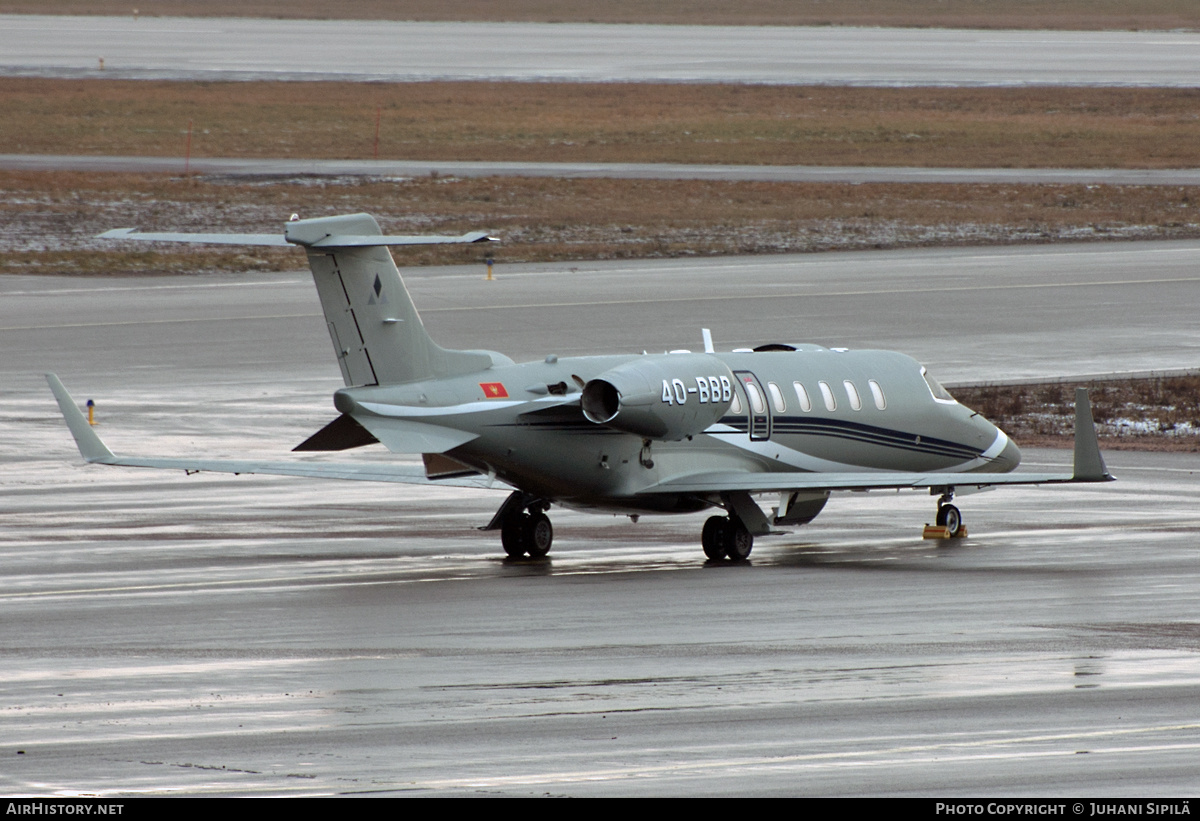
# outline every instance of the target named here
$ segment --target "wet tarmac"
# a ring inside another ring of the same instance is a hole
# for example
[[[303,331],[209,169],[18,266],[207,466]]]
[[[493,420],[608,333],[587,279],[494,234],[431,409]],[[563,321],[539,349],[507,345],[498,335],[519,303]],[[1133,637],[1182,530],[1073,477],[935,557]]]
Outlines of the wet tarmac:
[[[0,281],[0,461],[0,702],[4,711],[0,790],[7,794],[738,795],[1178,795],[1195,793],[1200,675],[1198,456],[1108,453],[1118,483],[1097,487],[1003,490],[959,498],[971,535],[951,544],[921,540],[934,500],[918,493],[840,494],[813,524],[758,542],[749,564],[705,563],[697,541],[701,517],[627,519],[552,510],[557,540],[548,561],[504,561],[493,535],[477,533],[501,500],[488,492],[82,467],[40,374],[57,369],[78,400],[97,400],[101,435],[117,450],[142,454],[277,457],[335,415],[328,397],[340,383],[307,274],[149,279],[6,278]],[[602,264],[498,268],[499,280],[485,284],[482,269],[412,270],[407,279],[428,326],[443,345],[498,348],[517,357],[683,346],[709,324],[720,348],[778,338],[906,349],[947,379],[1194,366],[1195,243],[1121,245]],[[1028,470],[1066,464],[1067,451],[1026,451]],[[915,322],[909,306],[939,305],[938,321]]]
[[[855,85],[1091,85],[1195,87],[1198,78],[1200,33],[1184,31],[1023,31],[910,28],[694,26],[231,19],[205,18],[0,15],[0,75],[128,79],[425,81],[430,80],[611,81],[718,82]]]

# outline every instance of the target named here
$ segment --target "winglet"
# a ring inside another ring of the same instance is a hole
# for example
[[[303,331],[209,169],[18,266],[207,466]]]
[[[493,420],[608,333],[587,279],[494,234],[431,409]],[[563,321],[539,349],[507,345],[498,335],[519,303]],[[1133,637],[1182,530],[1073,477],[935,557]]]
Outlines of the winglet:
[[[1109,473],[1099,449],[1098,439],[1093,418],[1087,388],[1076,388],[1075,412],[1074,468],[1072,481],[1083,482],[1111,481],[1114,477]]]
[[[82,456],[88,462],[104,462],[114,459],[114,455],[104,444],[88,423],[70,395],[56,375],[48,372],[46,378]]]

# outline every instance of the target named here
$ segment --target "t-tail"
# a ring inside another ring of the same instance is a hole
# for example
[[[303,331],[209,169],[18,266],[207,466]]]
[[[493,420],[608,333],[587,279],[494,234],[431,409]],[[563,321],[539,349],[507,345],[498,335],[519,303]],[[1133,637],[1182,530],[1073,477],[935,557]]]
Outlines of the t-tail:
[[[110,239],[249,245],[299,245],[305,248],[339,366],[346,386],[386,385],[460,375],[488,369],[496,359],[487,352],[446,350],[434,343],[425,329],[387,246],[488,242],[491,238],[480,231],[459,236],[385,236],[371,214],[357,214],[288,221],[283,235],[237,234],[146,233],[117,228],[99,236]]]
[[[292,221],[286,225],[286,240],[305,247],[336,355],[346,386],[383,385],[459,375],[487,369],[493,362],[486,353],[448,350],[437,345],[427,333],[386,245],[368,245],[370,236],[384,238],[374,218],[367,214],[352,215]]]

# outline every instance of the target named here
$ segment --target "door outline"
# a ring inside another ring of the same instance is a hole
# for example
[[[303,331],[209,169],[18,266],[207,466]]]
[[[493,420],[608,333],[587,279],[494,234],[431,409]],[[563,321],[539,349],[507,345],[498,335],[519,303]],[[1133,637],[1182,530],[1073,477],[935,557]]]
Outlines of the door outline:
[[[749,437],[751,441],[766,441],[771,438],[772,428],[772,412],[770,398],[764,388],[763,384],[754,373],[744,370],[734,371],[735,376],[738,380],[745,395]],[[756,412],[749,392],[745,387],[752,384],[761,398],[763,409],[761,414]]]

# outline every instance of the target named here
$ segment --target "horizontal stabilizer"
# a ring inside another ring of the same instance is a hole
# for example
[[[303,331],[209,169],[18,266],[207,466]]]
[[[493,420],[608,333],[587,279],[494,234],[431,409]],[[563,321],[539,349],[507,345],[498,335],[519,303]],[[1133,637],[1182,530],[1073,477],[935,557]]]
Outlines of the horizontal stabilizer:
[[[157,232],[138,232],[136,228],[122,228],[106,231],[96,237],[102,239],[148,241],[253,246],[289,246],[290,244],[282,234],[244,234]]]
[[[468,244],[484,242],[498,242],[496,238],[491,237],[485,232],[473,232],[462,235],[453,236],[447,235],[395,235],[391,236],[381,235],[333,235],[305,245],[314,248],[340,248],[378,246],[396,246],[443,244]]]
[[[287,222],[284,234],[195,233],[179,232],[141,232],[134,228],[112,229],[96,236],[101,239],[252,246],[283,246],[296,245],[321,249],[362,247],[450,244],[467,244],[499,241],[484,232],[477,231],[459,235],[424,235],[334,234],[327,231],[313,232],[309,230],[317,220]]]

